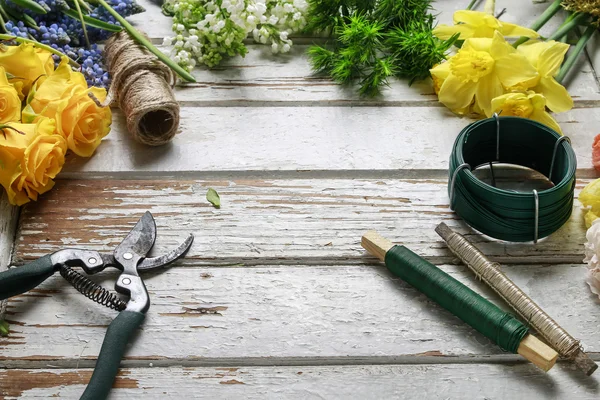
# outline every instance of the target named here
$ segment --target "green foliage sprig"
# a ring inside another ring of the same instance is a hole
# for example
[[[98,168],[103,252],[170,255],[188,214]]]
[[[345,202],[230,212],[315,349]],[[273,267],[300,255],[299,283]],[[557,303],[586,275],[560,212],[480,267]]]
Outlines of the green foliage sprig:
[[[446,51],[455,42],[456,36],[443,42],[433,36],[434,18],[431,14],[431,0],[309,0],[309,22],[308,29],[314,32],[325,32],[331,34],[335,39],[332,46],[312,46],[309,50],[310,61],[315,72],[328,74],[332,79],[341,84],[358,83],[360,95],[374,96],[380,93],[382,86],[388,85],[388,79],[393,76],[409,79],[410,83],[428,77],[430,68],[444,59]]]

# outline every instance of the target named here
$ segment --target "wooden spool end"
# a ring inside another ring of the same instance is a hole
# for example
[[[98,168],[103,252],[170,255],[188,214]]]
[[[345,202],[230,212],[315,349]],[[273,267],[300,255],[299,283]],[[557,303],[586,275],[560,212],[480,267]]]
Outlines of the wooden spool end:
[[[521,342],[518,349],[518,353],[544,371],[550,370],[556,362],[558,357],[558,353],[550,347],[532,335],[528,333]]]
[[[366,250],[372,255],[376,257],[381,261],[385,261],[385,255],[389,249],[390,249],[394,246],[392,242],[378,234],[376,231],[368,231],[362,236],[361,241],[361,246]]]
[[[582,370],[585,374],[589,376],[593,374],[598,367],[598,366],[586,353],[581,350],[579,350],[576,354],[572,360],[578,369]]]

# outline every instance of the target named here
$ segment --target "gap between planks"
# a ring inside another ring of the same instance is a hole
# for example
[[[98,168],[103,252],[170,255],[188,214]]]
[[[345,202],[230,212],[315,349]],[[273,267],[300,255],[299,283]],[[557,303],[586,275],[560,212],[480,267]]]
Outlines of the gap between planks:
[[[132,358],[124,357],[120,364],[122,368],[141,368],[164,367],[266,367],[299,366],[340,366],[395,365],[441,365],[496,364],[502,365],[531,364],[526,360],[517,354],[487,355],[466,355],[456,356],[436,355],[434,351],[421,354],[397,356],[350,356],[328,357],[243,357],[201,358],[188,357],[184,358],[154,357]],[[62,369],[95,368],[96,359],[86,358],[53,358],[49,357],[38,360],[32,357],[28,359],[10,359],[0,360],[0,368],[13,369],[44,369],[51,368]],[[600,353],[587,353],[595,362],[600,362]],[[558,360],[557,364],[569,364],[564,360]]]

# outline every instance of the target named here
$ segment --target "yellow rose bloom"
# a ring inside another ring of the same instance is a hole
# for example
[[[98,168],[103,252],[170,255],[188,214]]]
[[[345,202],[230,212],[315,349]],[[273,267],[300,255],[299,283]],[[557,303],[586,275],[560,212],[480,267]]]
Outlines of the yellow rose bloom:
[[[8,81],[14,85],[18,92],[21,99],[26,97],[33,83],[41,76],[51,74],[54,70],[54,62],[49,52],[35,48],[33,44],[28,43],[24,43],[18,46],[12,46],[0,45],[0,66],[4,68],[6,72],[14,76]]]
[[[475,105],[487,115],[491,113],[491,100],[505,93],[505,88],[517,85],[521,82],[530,80],[537,76],[537,72],[522,54],[517,53],[515,49],[507,42],[499,32],[495,32],[493,39],[467,39],[459,51],[445,63],[439,65],[430,70],[432,76],[442,79],[446,74],[445,67],[450,69],[441,86],[438,95],[440,101],[449,108],[456,112],[470,106],[475,99]]]
[[[33,95],[29,104],[29,112],[55,119],[57,124],[57,132],[66,139],[69,149],[80,156],[87,157],[92,155],[102,139],[109,133],[112,119],[110,107],[99,107],[87,94],[92,93],[98,100],[103,101],[107,94],[105,89],[95,88],[88,88],[84,77],[81,73],[72,71],[64,59],[54,73],[42,81],[32,91]]]
[[[56,114],[57,126],[58,132],[67,139],[68,147],[78,155],[85,157],[90,157],[98,146],[103,138],[109,133],[112,120],[112,115],[110,107],[100,107],[89,97],[88,93],[92,93],[100,102],[104,101],[107,95],[106,90],[98,88],[92,87],[93,88],[80,90],[73,94],[66,106],[61,112]]]
[[[543,124],[562,134],[562,130],[556,121],[546,110],[546,100],[543,95],[530,91],[527,93],[510,93],[502,95],[493,99],[491,105],[491,113],[487,115],[489,117],[495,113],[501,114],[503,116],[515,116],[534,120]]]
[[[463,40],[471,38],[493,38],[496,31],[506,37],[519,37],[524,36],[532,38],[536,38],[540,35],[533,30],[509,23],[498,20],[493,15],[483,12],[467,10],[459,10],[454,13],[453,18],[455,25],[451,26],[443,24],[438,25],[432,32],[435,36],[443,40],[451,38],[454,34],[459,33],[459,40]]]
[[[5,70],[0,65],[0,124],[8,122],[18,122],[21,118],[21,107],[22,103],[17,91],[8,81]]]
[[[35,124],[7,123],[18,131],[8,128],[3,128],[5,137],[0,135],[0,159],[2,163],[0,167],[0,184],[6,189],[10,204],[21,205],[33,200],[37,200],[39,194],[43,194],[54,186],[53,180],[60,171],[64,163],[67,149],[66,141],[59,135],[55,134],[55,123],[52,119],[42,118]]]
[[[554,78],[558,73],[570,45],[554,41],[529,41],[517,47],[517,50],[520,54],[524,55],[537,71],[538,75],[535,79],[523,83],[525,87],[539,93],[543,94],[547,101],[548,108],[554,112],[562,112],[570,110],[573,106],[573,101],[565,87],[558,83]]]

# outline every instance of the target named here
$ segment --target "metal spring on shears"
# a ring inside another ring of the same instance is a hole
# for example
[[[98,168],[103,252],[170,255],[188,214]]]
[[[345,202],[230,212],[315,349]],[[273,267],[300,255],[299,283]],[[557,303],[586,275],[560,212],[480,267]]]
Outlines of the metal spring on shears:
[[[85,296],[99,304],[103,305],[113,310],[122,311],[126,308],[127,304],[116,295],[101,286],[90,280],[88,278],[67,266],[63,265],[60,269],[60,274],[78,291]]]

